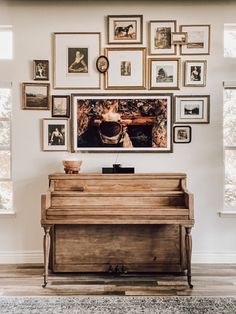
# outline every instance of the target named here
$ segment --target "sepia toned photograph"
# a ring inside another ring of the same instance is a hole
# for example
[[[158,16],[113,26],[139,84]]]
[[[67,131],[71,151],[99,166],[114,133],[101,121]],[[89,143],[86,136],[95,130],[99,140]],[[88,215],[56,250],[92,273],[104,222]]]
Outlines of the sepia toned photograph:
[[[156,30],[154,38],[154,47],[157,49],[170,49],[171,47],[171,27],[157,27]]]
[[[206,55],[210,53],[210,25],[181,25],[180,27],[180,31],[183,32],[187,32],[187,37],[188,39],[187,44],[180,47],[180,54],[185,55]]]
[[[47,60],[33,60],[33,79],[36,80],[49,80],[49,61]]]
[[[70,116],[70,96],[66,95],[53,95],[52,98],[52,117],[65,117],[69,118]]]
[[[114,40],[123,40],[136,39],[137,37],[137,22],[134,20],[129,20],[123,21],[115,20],[113,25],[114,35]]]
[[[88,95],[87,97],[82,95],[72,95],[73,111],[73,150],[92,151],[157,151],[170,152],[172,148],[171,143],[171,102],[172,94],[162,95],[141,95],[113,96],[115,95]]]
[[[203,86],[201,87],[206,86],[206,77],[207,65],[207,61],[203,60],[193,60],[189,61],[185,61],[185,65],[184,84],[186,86],[196,87]]]
[[[171,36],[171,41],[172,45],[186,45],[187,43],[187,32],[172,32],[171,34],[172,38]]]
[[[68,150],[68,120],[58,119],[43,119],[43,150],[48,151],[61,151]]]
[[[157,83],[164,82],[173,82],[173,66],[169,65],[163,66],[156,66],[156,81]]]
[[[68,48],[68,73],[88,73],[88,48]]]
[[[174,143],[190,143],[191,141],[191,127],[189,126],[176,126],[173,128],[174,138]]]
[[[97,69],[100,73],[104,73],[108,70],[109,66],[109,61],[107,57],[103,55],[101,56],[99,56],[96,62],[96,65]]]
[[[131,76],[131,62],[129,61],[121,61],[121,76]]]
[[[50,84],[48,83],[23,83],[22,86],[22,107],[23,109],[36,110],[49,110],[50,108]]]

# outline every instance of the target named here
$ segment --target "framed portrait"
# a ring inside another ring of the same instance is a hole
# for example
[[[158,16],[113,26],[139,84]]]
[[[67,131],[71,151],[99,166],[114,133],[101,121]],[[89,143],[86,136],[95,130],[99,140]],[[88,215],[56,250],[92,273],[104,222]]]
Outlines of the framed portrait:
[[[22,83],[22,109],[35,110],[49,110],[50,108],[50,84],[48,83]]]
[[[175,96],[175,111],[174,115],[176,124],[195,124],[199,123],[200,124],[209,123],[210,119],[210,97],[209,95],[199,96],[201,95],[193,96],[189,96],[183,95],[185,96]]]
[[[109,61],[107,57],[103,55],[101,56],[99,56],[96,62],[96,65],[97,69],[100,73],[104,73],[108,70],[109,66]]]
[[[143,16],[141,15],[109,15],[107,18],[107,28],[108,44],[142,44],[143,40]]]
[[[96,68],[96,59],[100,56],[101,46],[101,33],[96,33],[54,33],[54,89],[100,89],[101,86],[100,75]]]
[[[206,81],[207,65],[207,61],[205,60],[192,60],[190,61],[185,61],[184,68],[184,86],[191,87],[202,87],[206,86]]]
[[[43,119],[42,122],[43,133],[43,137],[42,146],[44,151],[67,151],[68,149],[68,120],[66,119]]]
[[[159,90],[163,89],[167,90],[172,90],[179,89],[180,77],[180,60],[179,58],[171,59],[164,59],[150,58],[149,61],[149,89],[153,90],[155,89]]]
[[[69,118],[70,116],[70,96],[68,95],[53,95],[52,98],[52,117],[62,117]]]
[[[183,32],[187,32],[188,41],[187,44],[180,47],[180,54],[183,55],[206,55],[210,54],[210,25],[181,25],[180,27],[180,31]]]
[[[33,79],[36,80],[49,80],[49,61],[47,60],[33,60]]]
[[[191,126],[188,126],[182,125],[180,126],[174,126],[173,131],[173,135],[174,133],[173,139],[174,143],[190,143],[191,141]]]
[[[146,89],[146,48],[105,48],[105,54],[109,61],[109,68],[105,75],[105,89],[118,89],[122,90],[137,89]]]
[[[72,129],[72,151],[112,152],[116,151],[123,152],[172,152],[172,94],[107,94],[83,95],[72,94],[72,120],[73,124]]]
[[[187,32],[172,32],[171,35],[171,41],[172,45],[186,45],[187,43]]]
[[[176,21],[174,20],[158,20],[154,21],[154,20],[149,22],[149,53],[152,55],[175,55],[176,53],[176,45],[172,45],[172,35],[171,37],[172,32],[176,32]]]

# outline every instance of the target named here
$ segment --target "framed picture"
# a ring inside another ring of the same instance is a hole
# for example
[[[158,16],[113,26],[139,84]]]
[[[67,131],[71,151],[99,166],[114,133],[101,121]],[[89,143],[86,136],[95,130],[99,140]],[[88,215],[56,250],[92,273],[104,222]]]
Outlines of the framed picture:
[[[187,43],[187,32],[172,32],[171,34],[172,38],[171,36],[171,41],[172,45],[186,45]]]
[[[100,73],[104,73],[108,70],[109,66],[109,61],[107,57],[103,55],[101,56],[99,56],[96,62],[96,65],[97,69]]]
[[[133,89],[146,89],[146,48],[105,48],[105,54],[109,61],[109,68],[105,75],[105,89],[120,89],[124,90]]]
[[[49,61],[47,60],[33,60],[33,79],[36,80],[49,80]]]
[[[72,118],[73,124],[72,128],[73,132],[72,147],[72,151],[115,152],[113,151],[128,152],[172,152],[172,94],[110,94],[80,95],[74,94],[72,97]]]
[[[107,28],[108,44],[142,44],[143,40],[143,16],[141,15],[109,15],[107,18]]]
[[[70,96],[68,95],[53,95],[52,98],[52,117],[64,117],[69,118],[70,116]]]
[[[161,58],[163,59],[149,59],[149,89],[154,90],[154,89],[161,90],[161,89],[170,90],[179,89],[180,75],[180,60],[179,58],[171,59],[165,59]]]
[[[36,110],[49,110],[50,108],[50,84],[48,83],[22,83],[22,107],[23,109]]]
[[[68,149],[68,120],[66,119],[44,119],[42,120],[43,126],[43,150],[46,151],[67,151]]]
[[[186,126],[183,125],[179,126],[175,126],[173,129],[174,137],[173,141],[175,142],[173,143],[190,143],[191,141],[191,128],[190,126]]]
[[[174,112],[175,119],[175,123],[184,124],[198,124],[209,123],[210,119],[210,97],[209,95],[199,96],[200,95],[194,96],[188,96],[184,95],[186,96],[175,96],[175,114]]]
[[[185,61],[184,78],[184,86],[195,87],[201,87],[206,86],[206,79],[207,65],[207,61],[205,60],[192,60],[190,61]]]
[[[172,32],[176,32],[176,21],[174,20],[167,20],[159,21],[161,20],[158,20],[154,21],[150,21],[149,24],[149,53],[152,55],[175,55],[176,53],[176,45],[173,45],[171,41],[171,37]]]
[[[54,89],[101,89],[100,73],[96,69],[96,59],[100,56],[101,44],[101,33],[54,33]]]
[[[180,31],[183,32],[187,32],[188,40],[187,45],[184,45],[180,47],[180,54],[183,55],[206,55],[210,54],[210,25],[181,25],[180,27]]]

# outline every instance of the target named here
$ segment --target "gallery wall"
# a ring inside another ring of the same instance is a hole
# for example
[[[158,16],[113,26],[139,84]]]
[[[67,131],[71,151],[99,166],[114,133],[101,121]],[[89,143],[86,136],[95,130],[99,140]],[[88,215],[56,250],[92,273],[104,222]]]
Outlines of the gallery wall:
[[[51,111],[29,111],[21,109],[21,82],[32,82],[32,59],[48,59],[50,63],[50,75],[52,79],[52,32],[89,32],[98,31],[102,33],[102,48],[106,47],[106,15],[119,14],[142,14],[144,18],[144,35],[143,46],[147,46],[147,21],[152,20],[177,20],[177,24],[211,24],[211,54],[202,58],[208,61],[207,86],[199,88],[183,87],[182,80],[180,90],[173,92],[177,95],[211,95],[211,115],[210,124],[192,125],[192,142],[188,144],[174,144],[174,153],[76,153],[77,157],[83,160],[81,172],[101,172],[101,167],[111,165],[116,162],[126,166],[134,166],[137,172],[186,172],[188,179],[188,189],[195,195],[195,214],[196,224],[193,230],[193,262],[236,262],[236,244],[235,219],[219,217],[218,212],[223,209],[223,163],[222,140],[222,106],[223,94],[222,81],[227,80],[235,80],[236,61],[231,59],[225,60],[223,56],[223,23],[236,23],[235,15],[236,5],[232,2],[213,2],[167,1],[33,1],[0,1],[0,24],[12,25],[14,33],[14,61],[0,61],[0,81],[11,81],[13,85],[13,159],[14,208],[17,214],[0,217],[0,263],[9,262],[42,262],[42,230],[40,226],[40,195],[47,190],[49,173],[63,171],[62,161],[73,154],[66,152],[42,152],[41,147],[41,118],[51,118]],[[51,94],[69,94],[77,90],[52,90]],[[182,56],[181,60],[190,60],[189,56]],[[199,56],[191,56],[192,60],[199,60]],[[100,93],[105,91],[101,89],[94,92]],[[83,93],[91,92],[83,89]]]

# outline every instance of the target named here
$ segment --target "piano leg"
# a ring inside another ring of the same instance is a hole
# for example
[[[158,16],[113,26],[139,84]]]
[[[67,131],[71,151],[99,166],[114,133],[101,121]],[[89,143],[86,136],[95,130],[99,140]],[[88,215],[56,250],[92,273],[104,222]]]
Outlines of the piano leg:
[[[44,288],[46,287],[48,278],[48,268],[49,260],[50,244],[51,240],[50,237],[50,233],[51,225],[45,225],[44,227],[43,225],[44,231],[44,239],[43,243],[44,255],[44,284],[41,286]]]
[[[187,276],[188,284],[191,289],[193,288],[193,286],[191,282],[191,264],[192,246],[191,228],[192,227],[185,227],[186,233],[185,241],[186,247],[187,266]]]

